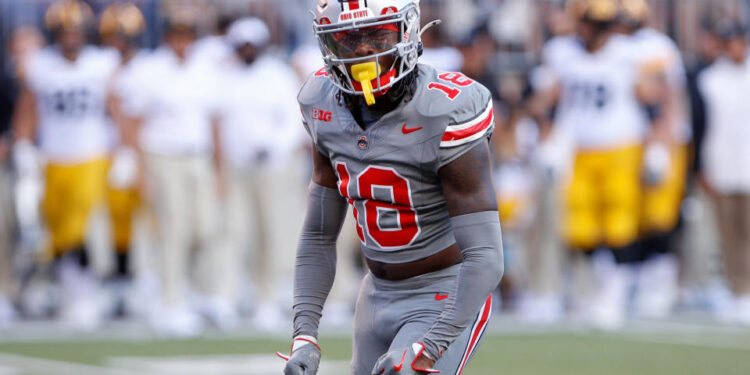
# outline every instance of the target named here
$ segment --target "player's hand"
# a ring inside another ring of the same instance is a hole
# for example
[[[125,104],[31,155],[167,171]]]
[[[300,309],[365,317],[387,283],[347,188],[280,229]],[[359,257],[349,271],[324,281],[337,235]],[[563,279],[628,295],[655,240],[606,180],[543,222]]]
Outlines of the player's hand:
[[[313,375],[317,374],[318,369],[321,358],[321,350],[314,337],[308,336],[299,336],[294,339],[290,355],[288,356],[276,352],[277,356],[287,361],[284,370],[284,375]]]
[[[650,185],[657,185],[664,181],[667,176],[671,162],[670,150],[666,144],[661,142],[652,142],[647,145],[643,156],[644,172],[646,183]]]
[[[139,162],[137,152],[131,148],[127,147],[120,147],[113,155],[112,160],[112,164],[109,171],[108,178],[109,184],[114,188],[123,190],[129,188],[134,185],[137,181],[139,173]]]
[[[417,375],[435,373],[439,373],[439,371],[432,368],[434,361],[424,355],[424,345],[420,343],[413,343],[410,347],[399,350],[390,351],[379,358],[372,372],[372,375]]]
[[[12,153],[15,170],[21,178],[41,178],[41,162],[39,154],[32,142],[28,140],[20,140],[13,146]]]

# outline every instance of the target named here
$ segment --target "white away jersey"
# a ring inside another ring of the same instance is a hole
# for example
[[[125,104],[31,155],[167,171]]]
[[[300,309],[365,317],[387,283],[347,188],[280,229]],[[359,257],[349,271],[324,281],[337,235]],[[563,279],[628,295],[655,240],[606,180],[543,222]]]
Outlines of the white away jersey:
[[[547,64],[553,71],[561,87],[560,98],[555,123],[572,137],[576,147],[580,148],[595,149],[608,148],[641,142],[647,119],[638,101],[635,88],[640,72],[641,64],[634,43],[624,36],[613,35],[603,48],[594,53],[588,53],[581,43],[567,43],[558,45],[548,58]]]
[[[124,103],[123,108],[127,115],[143,119],[144,123],[140,136],[141,146],[146,152],[167,155],[203,154],[210,151],[212,146],[211,122],[217,111],[220,90],[216,67],[194,58],[181,61],[169,47],[160,47],[133,65],[132,82],[127,90],[131,93],[131,97]]]
[[[27,83],[36,98],[36,106],[38,122],[38,140],[41,150],[48,159],[54,162],[77,162],[103,156],[108,152],[110,130],[107,115],[107,100],[112,78],[120,63],[119,55],[116,51],[94,47],[86,47],[81,50],[76,61],[72,62],[64,58],[57,47],[47,47],[31,57],[28,68]]]
[[[438,172],[440,168],[455,160],[477,145],[486,142],[494,127],[493,107],[489,90],[459,73],[441,72],[428,65],[419,64],[414,97],[365,129],[359,126],[348,109],[337,98],[338,90],[322,70],[312,76],[303,87],[298,97],[306,126],[318,151],[329,158],[337,174],[339,191],[353,206],[363,252],[368,258],[385,263],[404,263],[424,258],[440,251],[455,243]]]
[[[304,131],[299,127],[300,115],[295,99],[299,88],[298,80],[294,71],[283,61],[266,54],[249,66],[239,60],[234,64],[226,64],[222,70],[219,115],[221,119],[221,139],[225,156],[233,165],[241,168],[254,167],[261,163],[273,167],[285,167],[290,156],[307,140]],[[263,155],[262,161],[259,155]]]
[[[686,114],[687,110],[682,100],[686,94],[687,77],[681,53],[677,45],[666,35],[656,30],[648,28],[642,28],[632,35],[633,40],[638,44],[638,50],[643,56],[644,69],[651,72],[663,72],[669,85],[678,97],[678,103],[674,103],[677,107],[674,130],[675,139],[684,143],[689,142],[692,136],[692,131]]]

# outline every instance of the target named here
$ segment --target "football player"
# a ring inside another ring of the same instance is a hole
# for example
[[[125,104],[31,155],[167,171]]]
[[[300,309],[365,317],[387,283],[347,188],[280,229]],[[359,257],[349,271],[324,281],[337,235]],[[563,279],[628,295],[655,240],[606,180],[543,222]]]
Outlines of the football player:
[[[718,59],[699,76],[698,85],[706,105],[706,130],[700,173],[701,185],[713,200],[726,281],[732,296],[716,311],[718,320],[750,327],[750,150],[747,146],[750,135],[750,129],[747,125],[748,108],[743,95],[750,90],[750,79],[748,59],[748,34],[746,25],[737,21],[723,20],[715,26],[716,35],[720,38],[724,55]]]
[[[688,145],[691,140],[691,133],[686,114],[686,75],[680,52],[676,44],[667,35],[646,26],[650,12],[648,2],[644,0],[621,0],[619,26],[623,33],[631,36],[640,47],[640,53],[644,55],[645,73],[654,77],[650,80],[661,84],[656,89],[654,102],[663,104],[648,108],[649,111],[663,111],[664,121],[647,130],[646,143],[644,148],[643,189],[640,226],[643,237],[639,245],[644,253],[640,256],[645,260],[639,273],[636,313],[646,317],[665,317],[670,313],[677,296],[678,266],[673,247],[686,180],[688,157]]]
[[[489,90],[460,73],[439,71],[429,65],[417,64],[420,51],[420,11],[418,0],[320,0],[315,10],[314,29],[324,55],[325,67],[310,77],[298,95],[305,126],[313,141],[314,170],[309,189],[308,206],[295,264],[294,337],[290,355],[286,357],[285,374],[315,374],[322,354],[316,338],[322,310],[334,278],[336,259],[336,240],[349,202],[353,207],[357,231],[369,271],[363,280],[355,309],[352,374],[460,374],[479,345],[491,313],[491,292],[497,287],[503,272],[502,249],[499,216],[491,175],[488,139],[495,125]]]
[[[10,150],[11,140],[11,120],[14,106],[18,91],[15,72],[11,68],[0,69],[0,329],[9,325],[14,313],[14,309],[11,303],[14,297],[15,281],[12,274],[13,238],[14,217],[12,208],[13,206],[11,190]]]
[[[54,44],[33,56],[28,63],[24,85],[18,104],[15,127],[16,137],[13,153],[20,171],[31,168],[37,148],[47,163],[44,174],[45,188],[42,209],[46,226],[51,237],[51,252],[56,261],[56,273],[61,285],[63,303],[60,318],[77,328],[94,328],[100,320],[100,308],[97,299],[97,281],[89,266],[89,255],[85,245],[88,219],[92,209],[102,202],[105,195],[109,130],[107,116],[107,99],[109,84],[121,61],[116,52],[87,45],[86,34],[94,19],[92,11],[85,3],[74,0],[54,2],[45,13],[45,25],[53,34]]]
[[[129,96],[122,104],[123,114],[133,120],[133,128],[137,135],[137,141],[134,146],[144,167],[145,196],[155,216],[158,231],[156,239],[161,259],[158,268],[161,285],[162,300],[151,316],[151,323],[154,329],[167,335],[190,336],[200,333],[204,323],[195,308],[188,300],[191,273],[190,250],[194,245],[200,249],[197,255],[203,257],[203,269],[215,272],[216,257],[223,257],[224,248],[218,245],[218,201],[215,172],[212,161],[212,138],[219,91],[214,67],[199,61],[190,51],[196,37],[197,15],[193,8],[181,7],[168,14],[164,43],[135,66],[128,90]],[[202,274],[206,293],[211,298],[218,278],[211,274]]]
[[[270,31],[261,19],[248,17],[238,20],[230,27],[226,38],[235,51],[235,58],[222,68],[221,129],[221,142],[216,148],[219,169],[226,182],[227,190],[226,222],[233,256],[225,258],[222,275],[226,283],[225,300],[227,314],[235,299],[237,283],[231,280],[238,269],[237,259],[245,259],[251,254],[253,260],[250,275],[258,289],[254,317],[255,325],[270,330],[280,327],[283,320],[282,306],[290,306],[292,264],[288,260],[294,256],[296,239],[287,235],[290,230],[297,232],[301,226],[304,214],[294,209],[303,204],[302,163],[300,150],[304,148],[306,136],[299,124],[300,116],[295,99],[299,86],[294,72],[288,64],[267,53]],[[249,247],[250,254],[242,250]]]
[[[578,20],[577,38],[559,40],[545,61],[557,77],[555,128],[569,138],[574,150],[572,174],[565,192],[564,236],[569,246],[589,254],[600,248],[612,250],[617,266],[606,261],[607,256],[593,258],[594,269],[600,280],[587,316],[592,324],[602,328],[616,328],[622,323],[625,311],[626,291],[632,278],[632,264],[638,260],[637,252],[632,245],[637,238],[639,221],[641,146],[645,124],[648,120],[641,108],[643,99],[639,96],[642,66],[633,42],[625,36],[614,34],[612,29],[618,14],[618,3],[614,0],[575,0],[570,5]]]
[[[100,17],[99,26],[99,34],[102,44],[115,49],[120,53],[122,64],[114,81],[109,103],[109,111],[115,126],[112,159],[108,177],[109,186],[107,196],[110,217],[112,225],[113,241],[115,251],[114,270],[111,280],[116,296],[115,315],[121,315],[127,313],[128,308],[125,297],[131,277],[129,252],[131,244],[133,217],[140,201],[136,186],[138,170],[137,154],[134,148],[135,140],[133,125],[121,110],[122,102],[128,100],[133,93],[129,85],[133,82],[130,78],[133,65],[138,65],[138,50],[135,39],[145,30],[145,20],[138,7],[130,3],[114,3],[105,8]]]

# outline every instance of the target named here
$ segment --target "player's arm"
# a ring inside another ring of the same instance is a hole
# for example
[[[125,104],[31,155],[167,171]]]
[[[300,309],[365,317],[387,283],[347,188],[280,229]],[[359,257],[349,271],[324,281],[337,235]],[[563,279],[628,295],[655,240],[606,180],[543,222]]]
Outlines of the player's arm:
[[[647,114],[650,125],[650,130],[647,136],[643,156],[643,168],[647,183],[656,184],[662,181],[669,169],[670,159],[670,153],[669,149],[673,139],[672,135],[675,131],[671,128],[676,124],[675,118],[676,104],[674,93],[669,83],[664,63],[657,60],[642,65],[636,86],[636,94]]]
[[[674,112],[671,89],[667,77],[665,69],[661,61],[652,61],[640,64],[638,79],[636,83],[636,94],[641,104],[647,112],[651,126],[651,131],[650,138],[663,141],[667,141],[669,136],[669,124]]]
[[[336,259],[336,241],[346,214],[347,204],[337,190],[337,178],[329,160],[313,147],[313,168],[312,179],[309,189],[306,214],[299,241],[295,264],[294,297],[294,337],[301,335],[317,337],[317,330],[323,307],[334,280]]]
[[[108,175],[108,181],[111,186],[118,189],[128,189],[135,186],[146,196],[143,160],[140,150],[139,133],[142,120],[126,110],[123,98],[111,84],[107,100],[107,110],[114,123],[119,139],[119,143],[112,155],[112,161]]]
[[[35,135],[37,122],[36,105],[36,98],[34,94],[27,85],[22,85],[15,111],[15,115],[13,121],[13,128],[16,141],[27,140],[25,141],[33,142]]]
[[[463,255],[463,259],[455,287],[450,296],[440,317],[422,339],[427,355],[433,360],[437,360],[443,352],[476,318],[477,313],[499,283],[503,273],[502,243],[498,209],[491,175],[490,160],[490,152],[488,142],[482,141],[460,157],[438,170],[456,241]]]
[[[333,284],[336,267],[336,241],[344,220],[347,209],[347,202],[342,198],[337,189],[337,178],[329,160],[313,146],[313,172],[309,190],[306,215],[300,237],[295,264],[294,289],[294,339],[291,354],[287,356],[276,353],[287,361],[284,374],[315,374],[321,357],[320,349],[317,344],[318,327],[324,304]]]
[[[28,86],[24,84],[21,89],[16,107],[12,126],[14,134],[15,140],[12,151],[12,155],[15,167],[20,176],[34,176],[38,175],[40,166],[39,161],[34,143],[37,124],[37,101],[36,96]]]
[[[226,197],[228,190],[228,185],[226,167],[224,161],[224,148],[222,140],[222,121],[219,116],[214,116],[211,120],[212,159],[213,164],[217,179],[217,187],[220,197]]]

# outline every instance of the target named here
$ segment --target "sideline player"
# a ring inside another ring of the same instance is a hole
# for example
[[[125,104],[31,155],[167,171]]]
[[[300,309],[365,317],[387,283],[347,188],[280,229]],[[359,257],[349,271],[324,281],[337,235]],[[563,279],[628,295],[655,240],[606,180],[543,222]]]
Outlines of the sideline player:
[[[241,263],[237,259],[252,259],[252,267],[248,275],[257,287],[253,320],[256,326],[269,330],[280,328],[285,320],[282,306],[289,306],[291,302],[291,276],[293,265],[288,260],[294,256],[296,241],[288,232],[298,232],[305,214],[298,209],[304,202],[301,151],[305,146],[306,136],[299,124],[301,118],[295,99],[299,84],[291,67],[267,51],[270,33],[265,23],[261,19],[248,17],[237,20],[229,29],[226,39],[234,49],[234,59],[222,66],[222,96],[219,109],[221,142],[214,147],[218,163],[217,167],[226,187],[226,223],[230,249],[223,263],[221,277],[225,282],[224,301],[228,313],[235,304],[238,284],[235,280]]]
[[[130,254],[132,235],[133,218],[140,203],[136,182],[139,170],[135,142],[134,126],[122,112],[122,102],[129,100],[133,94],[132,66],[138,64],[139,56],[136,40],[145,29],[145,20],[139,8],[131,3],[114,3],[105,8],[100,17],[99,34],[102,44],[115,49],[120,53],[122,64],[115,77],[109,102],[109,111],[114,127],[113,132],[111,164],[109,169],[107,198],[115,253],[114,268],[109,281],[115,295],[114,315],[120,316],[129,313],[126,295],[130,287],[132,276]]]
[[[318,1],[314,26],[327,66],[311,76],[298,95],[306,127],[314,142],[314,165],[307,210],[295,265],[294,340],[284,374],[315,374],[322,354],[316,340],[321,312],[334,278],[336,259],[336,240],[349,202],[354,208],[358,233],[369,270],[362,283],[355,311],[352,369],[353,375],[442,373],[459,375],[477,348],[491,312],[491,292],[498,286],[503,270],[500,226],[491,174],[488,138],[495,126],[489,90],[459,73],[441,72],[428,65],[417,64],[420,44],[420,12],[418,0]]]
[[[671,313],[678,294],[678,261],[674,253],[680,210],[685,189],[688,159],[688,146],[691,140],[691,133],[686,114],[686,75],[680,52],[677,46],[667,35],[646,26],[650,11],[647,0],[621,0],[620,28],[624,34],[631,36],[644,56],[645,73],[655,77],[651,81],[660,82],[661,87],[656,94],[661,97],[655,101],[663,104],[650,109],[663,112],[665,121],[647,130],[643,162],[643,192],[640,224],[642,237],[639,245],[643,262],[639,272],[635,310],[638,315],[653,318],[665,317]]]
[[[103,202],[105,194],[109,132],[106,108],[109,84],[121,60],[115,51],[101,49],[86,44],[86,32],[94,20],[92,11],[85,3],[73,0],[64,0],[52,4],[45,14],[45,25],[52,33],[55,43],[32,57],[27,68],[26,80],[18,103],[15,127],[17,139],[13,149],[18,163],[25,164],[20,159],[28,159],[37,151],[33,140],[38,140],[38,147],[47,164],[45,170],[45,189],[42,207],[45,223],[51,236],[51,249],[56,265],[56,273],[61,285],[62,310],[59,317],[74,328],[92,329],[99,323],[101,315],[96,277],[89,267],[89,254],[85,244],[88,218],[93,208]]]
[[[624,318],[627,285],[632,281],[632,265],[639,259],[633,245],[638,235],[640,187],[641,145],[647,119],[643,113],[639,89],[641,66],[629,38],[613,33],[612,29],[618,14],[617,0],[581,0],[572,2],[571,10],[575,12],[579,21],[577,27],[579,38],[559,45],[547,62],[559,81],[555,122],[558,131],[569,137],[575,150],[572,175],[565,191],[564,237],[571,248],[593,255],[604,254],[593,258],[594,270],[598,280],[593,302],[585,312],[593,325],[606,329],[619,327]],[[594,252],[601,247],[611,251],[617,264],[614,268],[606,259],[607,252]]]
[[[193,8],[182,7],[169,12],[163,44],[139,63],[132,79],[135,84],[130,99],[123,103],[123,114],[132,119],[138,142],[135,146],[144,167],[145,199],[153,211],[157,227],[156,242],[158,247],[161,302],[150,317],[152,328],[167,335],[192,336],[199,334],[204,326],[198,308],[209,318],[215,317],[212,300],[220,283],[212,272],[219,272],[215,266],[224,253],[218,230],[219,214],[216,177],[212,162],[212,141],[219,91],[215,67],[200,61],[190,52],[197,34],[197,14]],[[192,291],[200,292],[200,302],[198,307],[189,297]],[[191,250],[194,246],[200,250],[196,254],[201,260],[191,264]],[[190,283],[193,268],[198,282]]]

